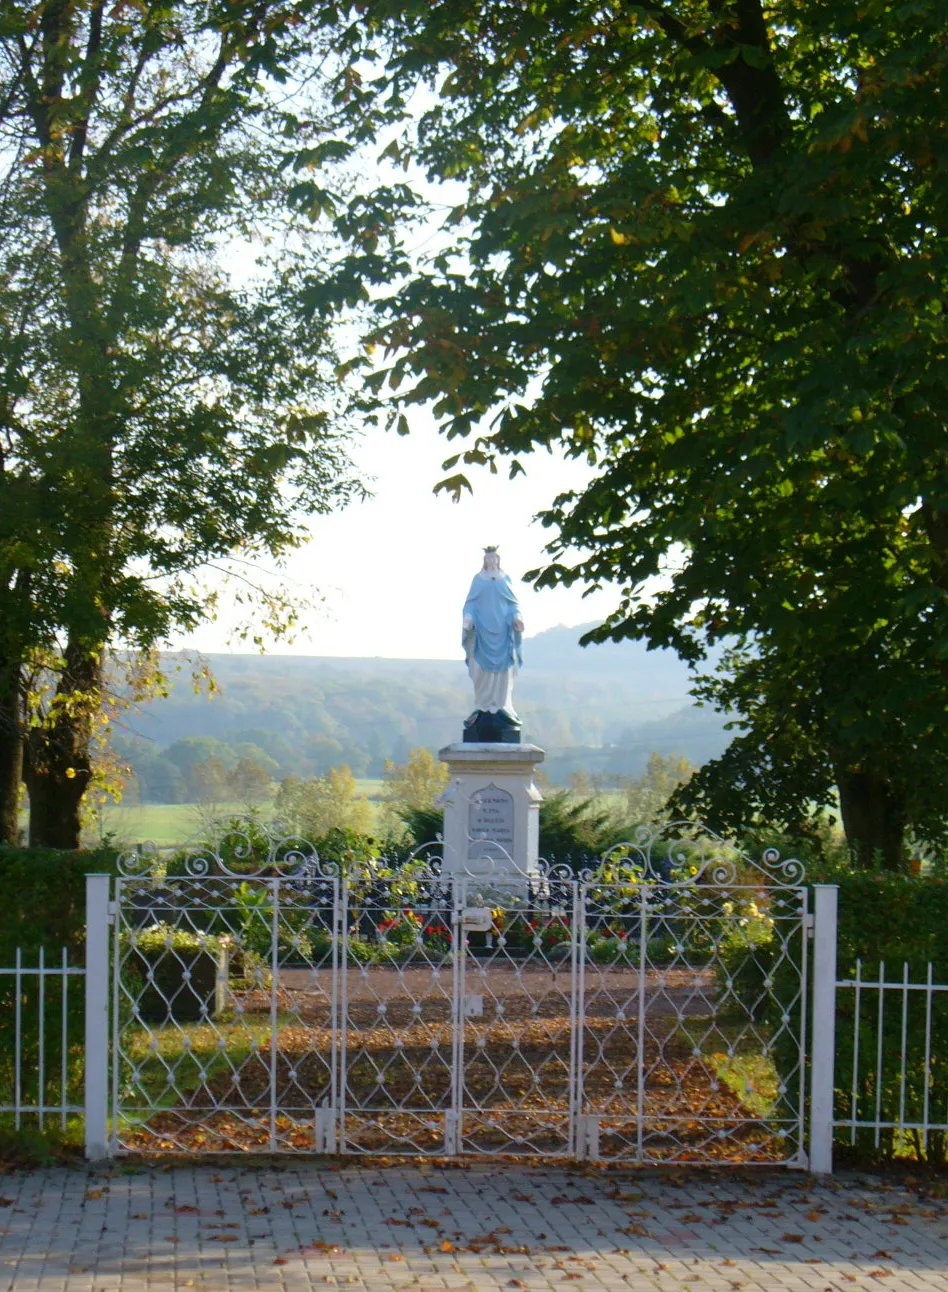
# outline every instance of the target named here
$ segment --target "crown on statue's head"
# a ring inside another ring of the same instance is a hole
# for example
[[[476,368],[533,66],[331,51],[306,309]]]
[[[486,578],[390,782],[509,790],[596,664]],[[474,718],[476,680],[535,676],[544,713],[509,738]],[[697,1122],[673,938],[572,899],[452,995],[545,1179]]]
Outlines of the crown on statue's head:
[[[496,554],[499,550],[497,545],[485,546],[484,551],[485,555],[490,554]]]

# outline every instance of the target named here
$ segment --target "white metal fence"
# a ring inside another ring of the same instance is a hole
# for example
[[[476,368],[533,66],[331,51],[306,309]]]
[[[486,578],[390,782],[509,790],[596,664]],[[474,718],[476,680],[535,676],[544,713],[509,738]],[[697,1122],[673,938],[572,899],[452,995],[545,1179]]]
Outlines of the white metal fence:
[[[948,1083],[945,1072],[948,1035],[948,984],[934,982],[933,965],[928,961],[923,981],[912,980],[908,963],[903,963],[901,973],[888,974],[885,962],[879,962],[875,973],[864,971],[862,961],[857,959],[854,978],[838,981],[837,1039],[847,1041],[845,1061],[837,1064],[836,1084],[839,1095],[835,1128],[843,1133],[836,1137],[852,1145],[869,1140],[875,1149],[896,1136],[901,1146],[928,1152],[935,1135],[943,1139],[948,1131]]]
[[[85,1103],[70,1100],[71,1069],[70,1004],[70,986],[74,997],[82,988],[85,969],[69,965],[67,950],[63,947],[59,963],[47,963],[44,948],[39,949],[35,964],[24,963],[23,951],[17,948],[14,966],[0,968],[0,988],[6,982],[12,989],[13,1034],[11,1051],[6,1056],[3,1085],[9,1102],[0,1102],[0,1114],[12,1115],[15,1128],[20,1129],[26,1117],[33,1119],[40,1130],[52,1119],[65,1129],[69,1115],[84,1114]]]
[[[445,883],[429,870],[426,902],[411,911],[397,877],[367,890],[333,875],[318,875],[319,897],[279,880],[218,875],[213,917],[233,931],[207,988],[191,987],[191,962],[169,950],[181,971],[178,992],[199,999],[196,1023],[182,1024],[153,965],[140,966],[131,897],[152,882],[147,875],[120,882],[113,900],[110,876],[88,876],[86,965],[69,965],[67,954],[0,968],[0,988],[12,986],[13,1054],[7,1054],[1,1111],[19,1127],[84,1116],[86,1156],[95,1159],[129,1148],[228,1148],[219,1126],[229,1118],[261,1148],[361,1152],[521,1152],[645,1161],[707,1161],[754,1159],[832,1171],[833,1143],[921,1149],[948,1141],[948,984],[935,982],[931,963],[921,978],[857,965],[853,978],[837,978],[837,888],[814,884],[812,913],[802,888],[777,887],[767,900],[778,935],[764,964],[749,941],[752,991],[733,968],[722,974],[716,960],[723,941],[747,924],[749,887],[725,868],[708,886],[641,883],[617,906],[614,889],[562,876],[528,900],[493,895],[494,908],[477,905],[467,883]],[[210,878],[198,867],[158,893],[175,928],[205,936]],[[721,1116],[717,1093],[729,1069],[745,1063],[748,1096],[783,1036],[784,1074],[765,1107],[758,1098]],[[397,938],[408,928],[418,946],[409,956],[369,966],[354,953],[362,931],[387,923]],[[247,912],[266,926],[270,952],[246,958]],[[790,1012],[774,1014],[774,979],[789,970],[795,987]],[[84,1025],[81,1042],[70,1028],[70,1001],[83,991]],[[468,932],[489,911],[484,950],[471,953]],[[158,1002],[158,1022],[142,1017],[146,992]],[[81,1061],[81,1099],[72,1067],[78,1047]],[[326,949],[299,954],[306,937]],[[175,1119],[189,1130],[184,1138],[166,1128]],[[570,930],[556,943],[551,918]],[[242,981],[228,976],[244,960]],[[807,1154],[801,1137],[808,1116]]]

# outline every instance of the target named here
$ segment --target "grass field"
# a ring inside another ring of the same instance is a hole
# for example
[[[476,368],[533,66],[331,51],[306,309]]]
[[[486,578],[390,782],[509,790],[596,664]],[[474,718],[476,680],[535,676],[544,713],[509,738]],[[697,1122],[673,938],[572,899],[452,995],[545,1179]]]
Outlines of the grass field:
[[[237,802],[226,802],[212,805],[184,804],[107,805],[103,810],[97,826],[87,832],[87,843],[97,842],[100,836],[112,836],[117,843],[133,845],[138,843],[151,842],[161,847],[184,844],[202,834],[209,821],[247,814],[247,804]],[[381,801],[383,783],[381,779],[364,778],[356,781],[358,792],[366,797],[375,808]],[[273,801],[259,805],[263,817],[273,816]]]

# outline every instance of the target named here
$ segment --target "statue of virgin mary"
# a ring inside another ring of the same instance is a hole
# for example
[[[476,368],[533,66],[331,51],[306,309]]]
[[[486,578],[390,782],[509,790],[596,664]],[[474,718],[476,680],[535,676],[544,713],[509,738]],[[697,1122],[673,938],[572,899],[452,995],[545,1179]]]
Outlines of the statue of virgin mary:
[[[465,739],[509,739],[514,730],[519,741],[519,722],[512,700],[513,681],[522,663],[522,645],[523,623],[517,598],[508,575],[501,570],[497,547],[486,547],[484,554],[483,568],[474,576],[463,612],[462,641],[469,673],[474,686],[474,711],[465,723]],[[480,721],[481,714],[499,715],[494,721]],[[506,729],[510,734],[505,736],[485,734]]]

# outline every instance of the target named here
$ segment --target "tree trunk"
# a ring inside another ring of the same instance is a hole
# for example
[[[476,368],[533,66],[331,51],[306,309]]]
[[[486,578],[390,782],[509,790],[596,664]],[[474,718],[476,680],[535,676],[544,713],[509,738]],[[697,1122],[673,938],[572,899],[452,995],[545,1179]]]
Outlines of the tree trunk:
[[[38,774],[27,772],[26,780],[30,803],[29,847],[34,848],[52,848],[75,851],[80,846],[81,826],[81,801],[89,778],[78,775],[73,779],[67,780],[46,769]]]
[[[92,713],[96,710],[101,683],[101,656],[71,645],[66,650],[64,665],[47,720],[31,731],[25,744],[24,775],[30,802],[29,846],[73,850],[80,846],[82,798],[91,779],[90,742]]]
[[[20,663],[0,659],[0,844],[13,845],[19,843],[19,800],[22,777],[23,749],[20,707]]]
[[[904,834],[907,822],[904,800],[881,776],[874,772],[837,769],[836,775],[842,822],[848,844],[859,869],[871,869],[878,855],[885,870],[900,871],[904,864]]]

